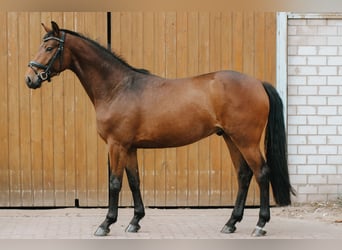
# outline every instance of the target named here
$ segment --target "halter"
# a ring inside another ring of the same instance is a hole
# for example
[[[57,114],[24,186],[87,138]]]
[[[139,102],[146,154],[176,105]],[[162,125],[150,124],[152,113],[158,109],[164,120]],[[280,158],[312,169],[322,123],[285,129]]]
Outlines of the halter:
[[[50,69],[57,59],[59,56],[60,62],[60,69],[61,71],[63,60],[63,55],[65,36],[65,32],[61,32],[62,34],[61,38],[53,37],[48,37],[43,40],[43,42],[49,41],[50,40],[55,40],[59,42],[59,46],[56,52],[46,65],[33,61],[30,61],[28,65],[34,71],[38,78],[41,82],[48,80],[48,82],[51,82],[51,73]],[[35,67],[39,69],[43,69],[43,71],[42,72],[38,72],[34,67]]]

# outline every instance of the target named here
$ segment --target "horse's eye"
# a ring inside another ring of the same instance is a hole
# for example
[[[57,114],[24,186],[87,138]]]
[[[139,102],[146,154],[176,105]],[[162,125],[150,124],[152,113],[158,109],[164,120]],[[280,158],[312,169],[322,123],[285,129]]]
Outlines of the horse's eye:
[[[46,52],[50,52],[54,49],[51,47],[47,47],[46,50]]]

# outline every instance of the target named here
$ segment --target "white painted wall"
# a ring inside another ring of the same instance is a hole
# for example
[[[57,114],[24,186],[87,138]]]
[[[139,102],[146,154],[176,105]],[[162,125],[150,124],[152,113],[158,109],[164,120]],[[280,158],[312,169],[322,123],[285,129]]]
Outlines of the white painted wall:
[[[278,87],[285,102],[287,109],[288,153],[290,175],[292,183],[297,191],[297,197],[293,199],[298,202],[326,201],[342,197],[342,15],[320,15],[282,13],[278,15],[278,57]],[[284,32],[288,38],[284,42]],[[287,56],[282,55],[286,50]],[[287,22],[287,29],[283,27]]]

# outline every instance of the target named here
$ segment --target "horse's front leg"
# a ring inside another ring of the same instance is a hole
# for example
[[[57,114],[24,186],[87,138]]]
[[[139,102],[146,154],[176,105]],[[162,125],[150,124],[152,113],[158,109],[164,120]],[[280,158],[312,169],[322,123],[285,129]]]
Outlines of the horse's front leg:
[[[124,148],[117,144],[113,144],[109,145],[109,162],[110,166],[109,173],[109,206],[107,214],[105,219],[94,233],[97,236],[106,236],[110,231],[110,226],[117,221],[118,212],[118,208],[119,194],[121,190],[122,184],[123,170],[127,163],[127,152]]]
[[[137,151],[136,149],[132,149],[128,154],[128,163],[126,167],[126,172],[129,184],[130,189],[132,193],[134,205],[134,215],[127,228],[126,227],[126,232],[137,232],[140,228],[139,222],[145,215],[144,207],[141,195],[140,188],[140,182],[138,166],[137,157]]]

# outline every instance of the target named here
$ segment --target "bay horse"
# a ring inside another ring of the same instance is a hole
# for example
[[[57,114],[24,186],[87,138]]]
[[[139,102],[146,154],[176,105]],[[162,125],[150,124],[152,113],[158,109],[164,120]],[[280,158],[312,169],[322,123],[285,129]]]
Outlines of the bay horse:
[[[37,54],[33,60],[29,62],[25,80],[28,87],[34,89],[40,88],[42,84],[68,68],[76,74],[95,108],[98,133],[108,146],[109,170],[109,208],[105,219],[95,232],[95,236],[106,236],[110,231],[110,226],[117,221],[119,195],[122,185],[123,172],[126,172],[134,203],[134,215],[127,228],[126,232],[137,232],[140,228],[139,222],[145,214],[140,188],[137,154],[137,148],[162,148],[183,146],[214,134],[221,136],[227,144],[238,178],[238,191],[234,208],[229,219],[222,229],[221,233],[233,233],[236,229],[235,224],[242,220],[248,190],[252,176],[254,175],[260,189],[260,209],[258,222],[252,233],[253,236],[262,236],[266,234],[264,226],[270,220],[269,185],[271,184],[275,201],[280,207],[291,204],[291,196],[294,192],[290,183],[287,164],[287,147],[282,102],[276,90],[271,84],[260,81],[250,76],[233,71],[221,71],[180,79],[167,79],[151,74],[147,70],[134,68],[113,52],[106,49],[94,41],[75,32],[60,28],[55,22],[51,22],[51,28],[42,24],[46,32]],[[265,159],[260,149],[262,135],[265,128]]]

